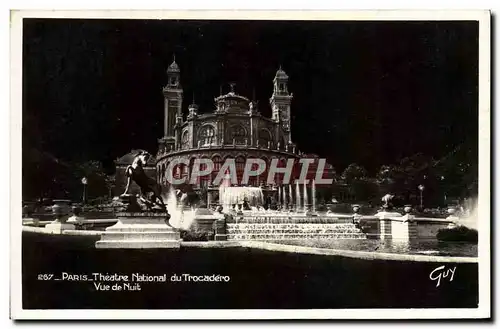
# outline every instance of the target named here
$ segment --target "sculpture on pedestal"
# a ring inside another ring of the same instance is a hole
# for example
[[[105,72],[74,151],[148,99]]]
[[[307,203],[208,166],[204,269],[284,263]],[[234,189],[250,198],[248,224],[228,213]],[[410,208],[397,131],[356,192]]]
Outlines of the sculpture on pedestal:
[[[148,210],[153,210],[153,206],[158,206],[163,212],[167,209],[161,197],[161,186],[152,178],[147,176],[143,168],[143,167],[151,156],[152,155],[145,151],[140,151],[135,157],[131,165],[126,168],[127,184],[124,192],[121,196],[122,201],[128,197],[131,204],[134,198],[130,199],[130,195],[128,193],[131,182],[134,181],[140,188],[140,193],[139,198],[146,206]]]

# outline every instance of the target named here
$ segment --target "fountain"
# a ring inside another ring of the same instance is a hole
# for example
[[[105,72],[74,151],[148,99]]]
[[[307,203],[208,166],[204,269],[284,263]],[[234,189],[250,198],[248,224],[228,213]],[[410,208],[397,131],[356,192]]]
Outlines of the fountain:
[[[312,180],[312,212],[315,213],[316,213],[316,187],[315,180]]]
[[[195,211],[192,207],[187,208],[183,205],[178,205],[177,197],[175,189],[171,188],[168,193],[166,198],[167,202],[167,211],[171,216],[169,220],[169,224],[176,229],[189,230],[194,223]]]
[[[301,199],[299,186],[299,182],[297,180],[296,182],[296,186],[295,190],[296,194],[296,212],[299,212],[301,209]]]
[[[283,205],[283,209],[285,210],[288,209],[288,203],[286,190],[286,186],[282,186]]]
[[[307,185],[308,184],[304,183],[303,188],[304,201],[303,202],[303,210],[305,214],[308,210],[309,203],[308,196]]]
[[[250,206],[262,206],[264,203],[264,197],[262,189],[259,187],[246,187],[232,186],[230,187],[225,187],[220,190],[219,199],[220,197],[219,203],[222,204],[224,209],[230,209],[232,205],[240,205],[246,202]]]

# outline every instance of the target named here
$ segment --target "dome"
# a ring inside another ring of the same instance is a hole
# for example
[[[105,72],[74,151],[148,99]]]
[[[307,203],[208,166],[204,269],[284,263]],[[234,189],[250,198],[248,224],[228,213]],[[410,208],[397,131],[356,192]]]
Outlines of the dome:
[[[287,74],[283,71],[281,67],[280,67],[276,73],[275,79],[287,79],[289,78]]]
[[[180,69],[178,65],[175,60],[170,64],[170,66],[168,68],[167,72],[170,73],[180,73]]]

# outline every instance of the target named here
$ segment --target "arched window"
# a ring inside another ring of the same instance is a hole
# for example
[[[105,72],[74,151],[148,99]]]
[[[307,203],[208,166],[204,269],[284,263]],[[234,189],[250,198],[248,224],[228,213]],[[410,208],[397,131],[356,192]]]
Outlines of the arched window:
[[[181,148],[184,149],[188,149],[190,147],[189,142],[189,135],[188,130],[186,130],[182,133],[181,144]]]
[[[214,145],[215,143],[215,129],[210,125],[206,125],[202,127],[199,129],[198,139],[200,142],[201,146],[205,146]]]
[[[282,184],[284,176],[284,173],[276,173],[274,177],[274,183],[279,186],[280,185]],[[277,167],[280,168],[286,168],[287,162],[286,160],[282,158],[277,163]]]
[[[189,160],[189,165],[186,169],[187,173],[186,174],[187,179],[189,180],[191,178],[191,174],[193,170],[195,158],[194,157]],[[196,185],[200,186],[199,185],[199,177],[197,177],[197,180]]]
[[[259,130],[259,146],[262,147],[268,147],[269,142],[272,142],[272,137],[270,132],[266,129],[263,129]]]
[[[202,188],[206,188],[208,187],[211,180],[211,175],[204,175],[200,177],[199,176],[200,186]],[[207,164],[205,163],[201,163],[200,166],[200,171],[205,171],[207,168]]]
[[[262,174],[258,176],[258,182],[257,182],[259,186],[266,186],[267,184],[267,178],[269,170],[269,164],[270,164],[269,160],[265,157],[260,158],[265,161],[265,169],[262,173]]]
[[[162,165],[161,174],[161,182],[166,185],[167,181],[166,172],[167,165],[165,164]]]
[[[222,160],[220,156],[213,156],[212,159],[213,164],[212,181],[214,181],[217,176],[222,165]]]
[[[229,135],[230,139],[230,143],[233,143],[241,145],[247,143],[247,135],[246,131],[244,127],[240,125],[235,125],[230,128],[230,133]]]
[[[241,183],[245,166],[245,158],[242,156],[237,156],[235,160],[235,164],[237,175],[237,180],[240,184]]]
[[[248,182],[249,185],[251,186],[258,187],[259,185],[258,181],[259,181],[258,177],[256,176],[250,176]],[[256,171],[258,168],[258,164],[256,163],[252,163],[251,171]]]
[[[184,164],[180,163],[179,163],[175,165],[174,165],[172,169],[172,176],[176,179],[180,179],[182,174]]]

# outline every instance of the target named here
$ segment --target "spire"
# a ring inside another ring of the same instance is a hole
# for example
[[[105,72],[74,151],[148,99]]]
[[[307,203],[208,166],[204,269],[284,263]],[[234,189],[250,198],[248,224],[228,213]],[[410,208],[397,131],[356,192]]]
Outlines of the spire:
[[[180,69],[177,63],[176,64],[175,54],[174,52],[173,57],[173,61],[168,68],[167,72],[170,73],[180,73]]]
[[[196,105],[195,100],[195,93],[193,92],[192,100],[192,104],[188,106],[189,112],[189,116],[192,117],[197,115],[198,105]]]

